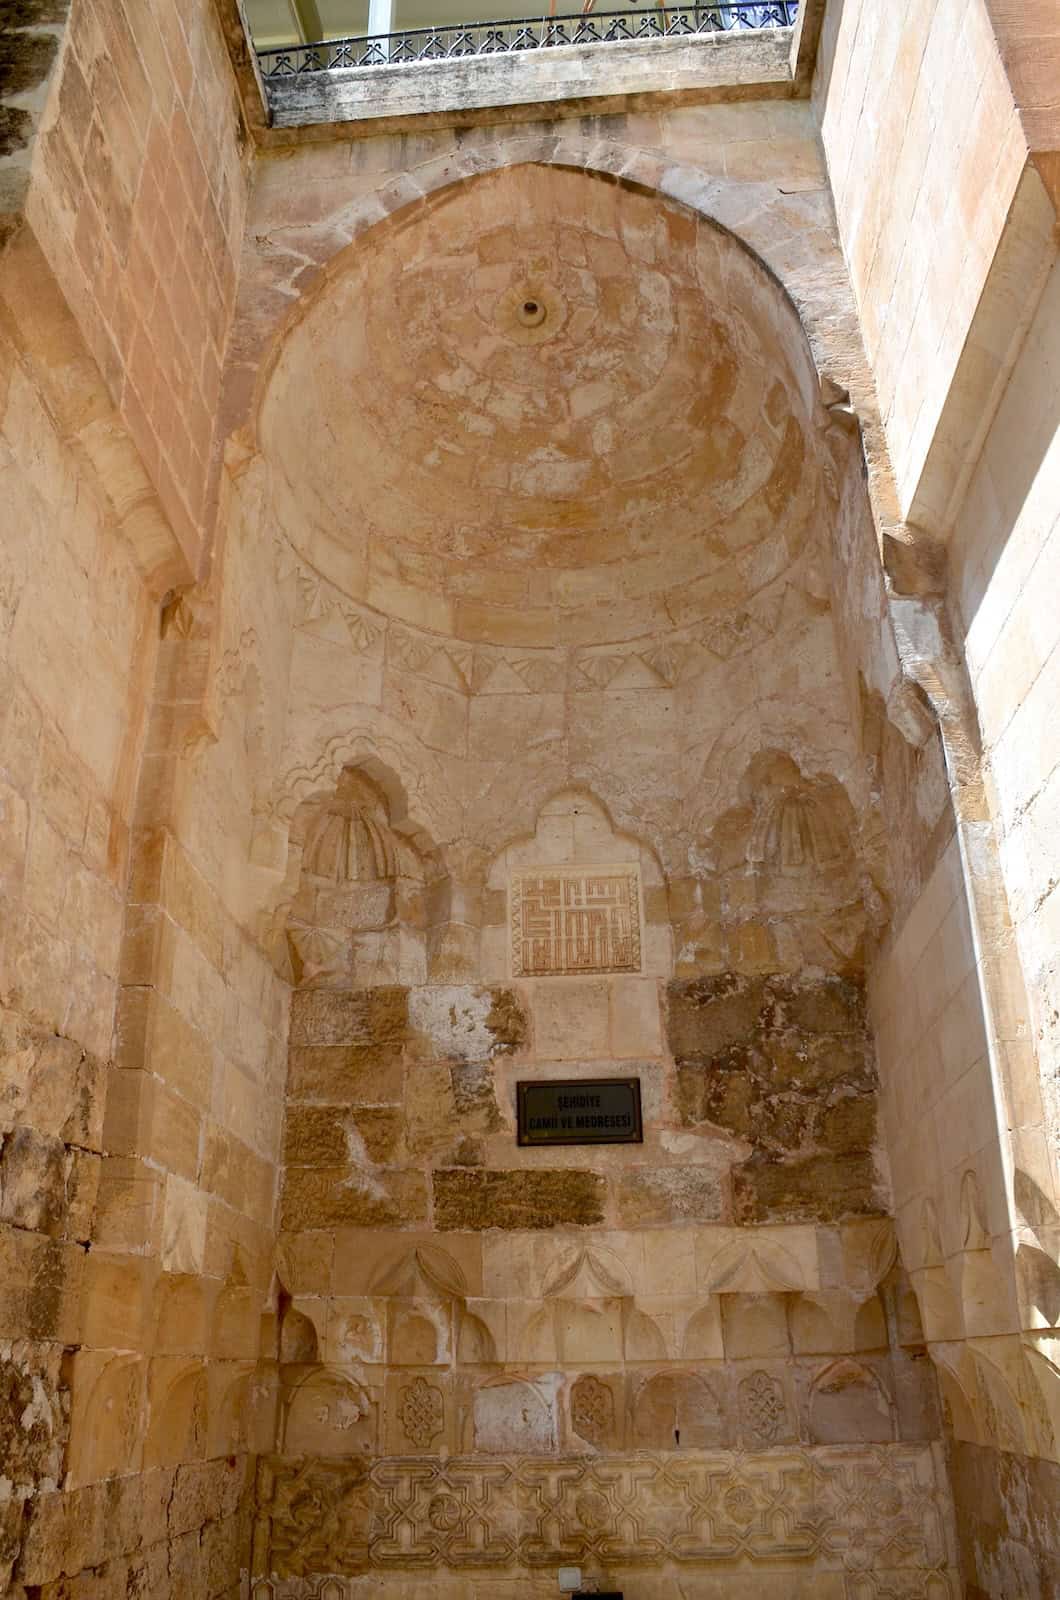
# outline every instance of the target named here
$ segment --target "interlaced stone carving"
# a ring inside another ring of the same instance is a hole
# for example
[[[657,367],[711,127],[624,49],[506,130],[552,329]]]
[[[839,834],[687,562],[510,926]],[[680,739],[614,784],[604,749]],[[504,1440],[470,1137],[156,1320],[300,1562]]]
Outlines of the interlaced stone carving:
[[[611,1389],[595,1377],[582,1377],[574,1384],[571,1393],[571,1419],[574,1430],[580,1437],[597,1446],[604,1444],[609,1438],[614,1428],[614,1399]]]
[[[785,1429],[786,1407],[781,1384],[764,1371],[758,1371],[742,1381],[739,1390],[741,1415],[746,1433],[756,1444],[767,1445],[777,1440]]]
[[[444,1462],[421,1458],[317,1462],[271,1457],[261,1473],[259,1542],[273,1578],[351,1575],[374,1569],[550,1568],[592,1559],[606,1565],[764,1563],[847,1573],[847,1593],[856,1600],[880,1600],[891,1591],[902,1600],[949,1600],[952,1594],[945,1506],[930,1445],[777,1447],[751,1456],[718,1450],[570,1458],[459,1458]]]
[[[444,1403],[441,1391],[420,1377],[402,1391],[401,1405],[398,1413],[404,1433],[411,1443],[421,1448],[427,1448],[442,1431],[444,1424]]]

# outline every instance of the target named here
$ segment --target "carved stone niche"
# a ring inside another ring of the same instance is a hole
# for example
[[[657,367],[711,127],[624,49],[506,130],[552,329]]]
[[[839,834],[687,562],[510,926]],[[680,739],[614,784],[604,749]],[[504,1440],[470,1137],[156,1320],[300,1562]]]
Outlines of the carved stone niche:
[[[344,1373],[318,1367],[304,1372],[298,1368],[285,1369],[282,1403],[282,1447],[286,1454],[326,1457],[373,1452],[377,1447],[378,1407],[366,1390]]]
[[[287,910],[286,938],[293,981],[304,988],[405,981],[424,981],[425,865],[418,849],[390,826],[388,801],[365,773],[350,768],[342,773],[333,796],[306,808],[291,827],[291,873],[297,884]]]
[[[557,1444],[555,1403],[544,1386],[506,1375],[489,1381],[475,1390],[473,1398],[473,1447],[476,1452],[506,1455],[549,1455],[555,1452]]]
[[[897,1437],[896,1413],[879,1377],[869,1366],[843,1357],[821,1369],[813,1379],[808,1400],[808,1423],[812,1442],[821,1444],[890,1443]]]
[[[842,784],[830,775],[807,775],[786,753],[763,750],[751,760],[740,784],[740,803],[712,824],[702,852],[712,861],[720,894],[719,914],[730,948],[747,952],[756,949],[775,971],[794,970],[807,963],[832,971],[856,970],[863,963],[866,928],[882,926],[888,914],[887,899],[878,881],[884,875],[876,860],[862,860],[864,831]]]
[[[632,1444],[639,1448],[671,1451],[683,1448],[707,1449],[728,1447],[732,1441],[732,1427],[722,1389],[722,1374],[709,1377],[703,1373],[677,1371],[657,1374],[643,1381],[636,1392],[632,1410]]]

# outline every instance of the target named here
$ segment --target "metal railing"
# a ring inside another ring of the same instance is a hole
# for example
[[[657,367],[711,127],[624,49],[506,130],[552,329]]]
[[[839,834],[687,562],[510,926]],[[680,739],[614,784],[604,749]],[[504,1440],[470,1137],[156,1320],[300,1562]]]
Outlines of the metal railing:
[[[780,29],[794,25],[799,0],[721,0],[716,4],[667,7],[648,12],[607,12],[440,26],[258,50],[262,73],[267,80],[306,73],[378,66],[396,66],[558,47],[709,35],[744,30]]]

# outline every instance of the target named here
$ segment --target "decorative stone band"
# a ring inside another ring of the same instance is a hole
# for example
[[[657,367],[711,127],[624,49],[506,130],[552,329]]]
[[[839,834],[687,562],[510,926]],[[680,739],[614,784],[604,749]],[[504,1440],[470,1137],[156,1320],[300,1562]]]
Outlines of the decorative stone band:
[[[372,1572],[537,1570],[591,1562],[608,1570],[669,1565],[719,1567],[752,1563],[841,1575],[851,1600],[889,1593],[911,1600],[953,1600],[957,1593],[953,1539],[945,1508],[944,1469],[939,1451],[930,1445],[781,1448],[752,1454],[689,1451],[594,1458],[386,1458],[264,1458],[260,1464],[253,1600],[310,1600],[324,1593],[342,1600],[349,1591],[338,1580]]]

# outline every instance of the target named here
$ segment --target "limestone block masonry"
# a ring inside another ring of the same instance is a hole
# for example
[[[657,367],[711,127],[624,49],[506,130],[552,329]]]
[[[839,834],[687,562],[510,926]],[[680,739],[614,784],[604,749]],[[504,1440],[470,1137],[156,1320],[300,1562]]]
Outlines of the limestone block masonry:
[[[564,1566],[631,1600],[1057,1600],[1060,1595],[1060,940],[1057,621],[1060,386],[1054,19],[1048,8],[807,0],[795,28],[308,75],[278,87],[268,116],[237,0],[17,0],[0,15],[0,1596],[20,1600],[545,1600]],[[637,1079],[644,1139],[622,1144],[519,1145],[517,1085]]]

